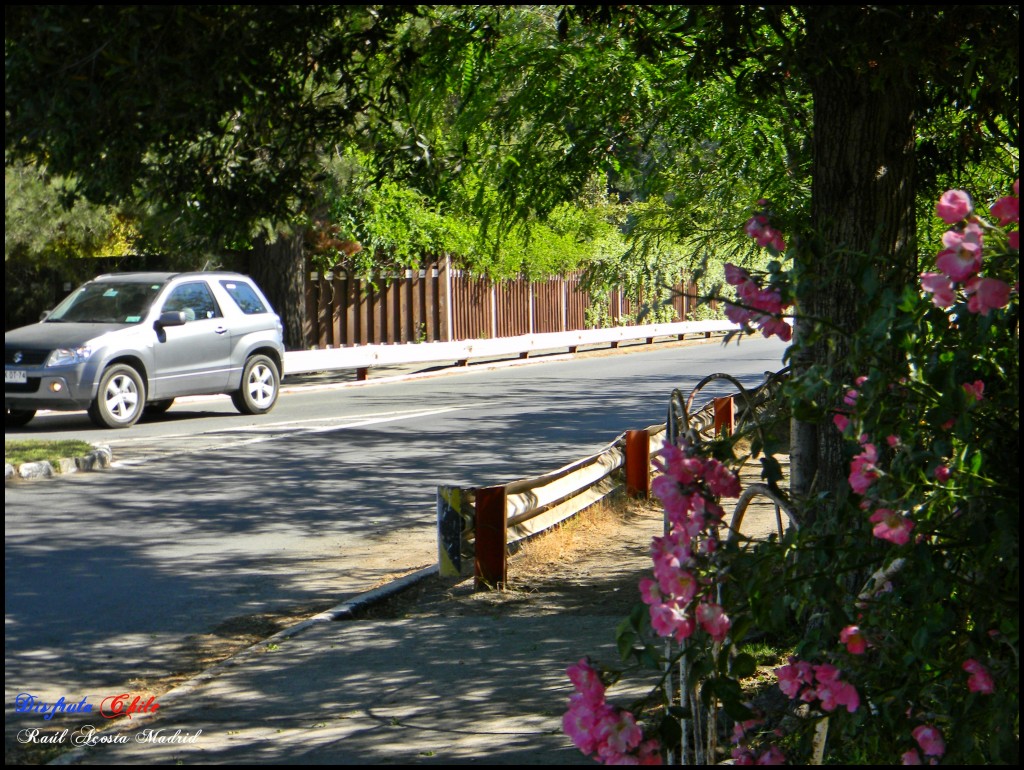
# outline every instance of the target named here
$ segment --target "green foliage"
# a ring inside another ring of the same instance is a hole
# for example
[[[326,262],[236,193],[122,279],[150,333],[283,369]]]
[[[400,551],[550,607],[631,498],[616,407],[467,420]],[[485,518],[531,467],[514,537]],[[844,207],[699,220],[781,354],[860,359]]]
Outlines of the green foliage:
[[[64,196],[118,204],[137,228],[144,249],[205,260],[207,254],[250,247],[263,236],[306,231],[318,262],[379,275],[447,252],[467,269],[499,278],[523,272],[536,278],[585,267],[595,296],[622,282],[640,320],[667,317],[667,288],[683,274],[697,278],[699,294],[717,297],[722,263],[764,268],[740,232],[754,199],[789,202],[775,224],[787,232],[805,233],[811,210],[812,94],[832,72],[872,73],[878,88],[910,82],[918,117],[917,170],[926,195],[951,179],[990,182],[1009,165],[1016,145],[1017,11],[1005,6],[888,9],[802,6],[211,6],[102,6],[13,6],[5,12],[6,161],[41,162],[64,178]],[[816,204],[819,222],[838,220],[843,200]],[[992,147],[1003,148],[997,164],[983,168]]]
[[[72,257],[115,256],[131,253],[134,233],[130,225],[109,207],[93,205],[81,200],[68,201],[67,190],[73,184],[66,179],[49,177],[43,169],[19,164],[5,166],[5,261],[31,262],[49,264]]]

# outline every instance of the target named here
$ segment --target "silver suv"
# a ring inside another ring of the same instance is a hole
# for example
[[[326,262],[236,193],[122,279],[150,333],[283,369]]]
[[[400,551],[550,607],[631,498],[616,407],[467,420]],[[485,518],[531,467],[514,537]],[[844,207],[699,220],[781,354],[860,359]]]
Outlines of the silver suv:
[[[269,412],[277,400],[283,361],[282,324],[257,286],[247,276],[226,272],[191,273],[128,273],[103,275],[79,287],[38,323],[5,333],[5,426],[14,428],[28,423],[39,409],[64,410],[87,409],[92,421],[100,427],[123,428],[133,425],[143,413],[165,412],[177,396],[229,393],[237,410],[247,415]]]

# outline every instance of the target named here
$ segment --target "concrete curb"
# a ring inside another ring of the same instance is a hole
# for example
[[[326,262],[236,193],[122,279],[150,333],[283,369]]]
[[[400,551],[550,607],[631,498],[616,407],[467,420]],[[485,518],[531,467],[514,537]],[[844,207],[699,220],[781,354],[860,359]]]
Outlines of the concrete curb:
[[[112,452],[109,446],[98,446],[92,451],[82,456],[71,458],[61,458],[55,465],[48,461],[23,463],[17,466],[5,463],[5,481],[18,480],[22,479],[29,480],[48,478],[79,472],[89,472],[109,468],[112,462]]]

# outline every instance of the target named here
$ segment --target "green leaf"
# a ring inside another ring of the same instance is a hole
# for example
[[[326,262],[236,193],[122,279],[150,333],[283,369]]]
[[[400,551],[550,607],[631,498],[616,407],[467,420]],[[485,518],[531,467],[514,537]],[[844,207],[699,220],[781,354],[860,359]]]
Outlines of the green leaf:
[[[783,474],[780,462],[773,456],[761,457],[761,463],[762,467],[761,478],[770,484],[776,484],[783,480]]]
[[[746,653],[740,653],[732,659],[731,674],[738,678],[744,678],[752,676],[757,670],[757,662],[753,655]]]

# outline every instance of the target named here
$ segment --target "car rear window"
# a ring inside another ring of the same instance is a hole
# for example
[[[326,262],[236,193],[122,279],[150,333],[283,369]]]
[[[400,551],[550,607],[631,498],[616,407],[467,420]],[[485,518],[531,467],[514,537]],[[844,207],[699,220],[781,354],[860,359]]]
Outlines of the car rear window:
[[[267,308],[250,285],[242,281],[226,280],[222,280],[221,284],[239,308],[246,314],[259,314],[268,312]]]

